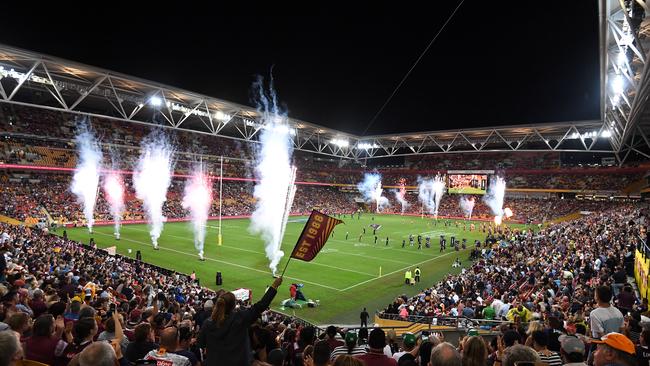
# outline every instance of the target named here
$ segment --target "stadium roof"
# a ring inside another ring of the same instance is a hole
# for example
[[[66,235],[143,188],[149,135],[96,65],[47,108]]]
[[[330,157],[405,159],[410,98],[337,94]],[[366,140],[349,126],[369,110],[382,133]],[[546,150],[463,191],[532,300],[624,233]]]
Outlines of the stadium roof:
[[[644,1],[636,1],[633,9],[623,11],[620,1],[601,0],[600,8],[601,120],[573,121],[480,128],[368,136],[353,135],[293,118],[288,118],[295,149],[336,157],[356,159],[447,153],[502,151],[612,152],[622,164],[633,152],[650,159],[650,110],[648,106],[648,51],[650,47],[650,21],[637,21],[640,8],[650,13]],[[261,126],[257,109],[174,87],[26,50],[0,45],[0,101],[55,110],[123,120],[135,123],[152,124],[246,141],[256,142]]]

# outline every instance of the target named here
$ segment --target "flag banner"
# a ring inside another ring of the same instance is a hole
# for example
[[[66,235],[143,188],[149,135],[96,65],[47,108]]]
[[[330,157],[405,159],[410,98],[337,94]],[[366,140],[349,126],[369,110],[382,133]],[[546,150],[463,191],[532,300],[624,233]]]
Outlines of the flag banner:
[[[329,237],[335,226],[343,222],[343,221],[326,215],[318,211],[313,210],[297,242],[291,255],[291,258],[299,259],[305,261],[309,261],[313,260],[324,245]]]

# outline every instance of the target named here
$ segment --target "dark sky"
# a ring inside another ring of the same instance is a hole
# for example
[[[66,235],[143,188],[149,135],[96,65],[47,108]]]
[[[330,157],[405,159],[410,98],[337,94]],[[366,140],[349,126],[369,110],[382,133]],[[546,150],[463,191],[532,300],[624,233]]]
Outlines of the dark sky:
[[[130,9],[89,9],[73,16],[66,10],[58,13],[34,8],[27,17],[2,16],[0,23],[0,42],[148,79],[250,106],[249,91],[256,74],[268,75],[272,65],[278,97],[286,106],[291,117],[353,133],[361,133],[455,8],[458,1],[442,1],[374,3],[355,8],[328,2],[320,7],[295,6],[279,9],[248,3],[241,9],[206,9],[204,4],[174,4],[166,14],[158,14],[159,9],[141,12]],[[459,10],[370,129],[368,134],[448,129],[599,118],[598,33],[597,1],[589,0],[531,2],[466,0]]]

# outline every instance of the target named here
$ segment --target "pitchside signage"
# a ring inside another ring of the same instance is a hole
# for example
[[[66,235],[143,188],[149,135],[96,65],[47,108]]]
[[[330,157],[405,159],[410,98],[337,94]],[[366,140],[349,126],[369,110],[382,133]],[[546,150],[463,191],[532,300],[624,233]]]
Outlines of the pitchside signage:
[[[318,211],[313,210],[301,234],[291,255],[291,257],[305,261],[309,261],[313,260],[322,248],[329,237],[335,226],[343,222],[343,221],[330,217]]]

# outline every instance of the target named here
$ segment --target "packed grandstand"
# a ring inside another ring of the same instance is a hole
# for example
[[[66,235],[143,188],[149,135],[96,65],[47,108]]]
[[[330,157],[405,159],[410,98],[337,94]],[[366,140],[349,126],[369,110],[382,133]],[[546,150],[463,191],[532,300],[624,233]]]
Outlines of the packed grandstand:
[[[443,172],[481,168],[497,159],[512,188],[504,202],[516,213],[512,220],[547,225],[539,232],[502,229],[494,234],[509,244],[474,253],[476,260],[457,275],[449,275],[409,296],[398,294],[385,308],[371,309],[371,322],[393,321],[383,331],[349,326],[350,331],[310,323],[256,306],[250,310],[262,319],[250,325],[250,356],[244,344],[232,345],[241,356],[257,364],[297,365],[309,351],[318,360],[331,353],[347,353],[335,347],[354,344],[353,353],[374,355],[378,351],[396,359],[407,352],[426,364],[428,350],[445,340],[442,330],[415,341],[399,324],[427,325],[416,329],[426,335],[433,324],[442,329],[477,329],[486,340],[476,336],[460,338],[462,358],[473,357],[481,365],[498,359],[497,338],[486,336],[500,332],[552,362],[560,362],[560,354],[578,357],[562,349],[562,336],[576,335],[588,355],[589,341],[605,333],[590,313],[604,304],[593,300],[595,291],[613,297],[613,305],[626,316],[619,327],[643,352],[648,335],[640,325],[648,308],[645,294],[627,284],[634,271],[634,259],[638,244],[644,242],[647,207],[632,196],[644,186],[645,165],[618,167],[566,167],[557,153],[499,155],[492,154],[460,155],[405,160],[404,167],[378,168],[389,185],[416,185],[418,176]],[[76,162],[73,116],[57,112],[4,104],[0,108],[2,131],[0,161],[3,165],[0,205],[4,216],[23,225],[1,224],[4,257],[2,321],[19,337],[24,358],[48,364],[66,364],[93,341],[120,338],[123,360],[134,363],[164,348],[183,362],[211,364],[201,347],[212,347],[202,328],[224,292],[202,288],[190,274],[182,274],[120,256],[112,257],[103,250],[47,233],[37,225],[45,215],[57,224],[83,226],[83,211],[68,188]],[[206,137],[178,133],[175,176],[163,212],[169,218],[184,218],[187,214],[181,204],[183,181],[195,148],[202,147],[204,160],[215,166],[225,157],[223,189],[223,216],[246,216],[252,213],[255,202],[247,150],[241,143],[223,139],[217,144],[201,141]],[[348,185],[361,180],[367,167],[301,154],[296,157],[299,184],[292,210],[295,214],[306,214],[315,207],[326,213],[356,212],[355,192]],[[92,118],[90,123],[100,136],[109,136],[112,143],[102,146],[118,150],[127,169],[148,127]],[[141,203],[130,192],[123,220],[144,220],[145,216]],[[440,203],[439,216],[462,217],[455,198],[447,194]],[[108,204],[100,191],[95,213],[97,222],[112,220]],[[490,219],[491,212],[484,202],[478,198],[473,217]],[[411,204],[408,213],[420,213],[415,192],[405,194]],[[392,202],[387,213],[399,213],[399,203]],[[179,338],[169,337],[170,326],[178,327]],[[117,331],[115,318],[107,316],[113,308],[122,331]],[[209,214],[217,216],[218,204],[214,201]],[[590,215],[570,216],[579,211]],[[613,288],[613,296],[602,289]],[[127,175],[125,187],[132,186]],[[93,323],[81,321],[90,316]],[[472,319],[467,324],[457,319]]]
[[[256,227],[261,203],[260,145],[266,144],[254,134],[277,122],[261,123],[238,117],[241,124],[258,130],[244,138],[174,127],[112,115],[92,105],[83,111],[37,104],[37,88],[56,83],[31,78],[12,69],[0,77],[19,79],[17,91],[28,78],[28,97],[20,103],[3,96],[0,105],[0,365],[162,365],[166,366],[259,365],[288,366],[311,365],[598,365],[648,365],[650,361],[650,247],[648,243],[650,162],[643,151],[629,159],[589,151],[587,145],[596,146],[601,131],[580,131],[573,125],[551,146],[538,130],[534,131],[549,148],[516,151],[514,141],[503,141],[507,147],[482,151],[463,134],[473,151],[450,150],[458,135],[440,151],[425,153],[388,154],[379,159],[340,154],[349,142],[331,141],[339,150],[290,148],[291,178],[276,194],[282,204],[279,216],[273,213],[271,235]],[[140,163],[147,156],[146,143],[153,135],[167,138],[173,157],[160,205],[160,224],[169,227],[154,234],[151,203],[142,198]],[[108,169],[106,163],[91,189],[92,206],[73,188],[84,163],[80,125],[96,137],[98,154],[113,159]],[[299,262],[288,244],[304,239],[314,214],[333,220],[310,262]],[[98,183],[119,172],[124,206],[116,212],[110,191]],[[188,194],[196,177],[204,193],[205,217],[197,221]],[[585,151],[560,147],[573,130]],[[196,109],[175,105],[187,118],[200,115]],[[150,100],[136,105],[132,117],[142,108],[156,108]],[[362,149],[360,137],[355,148],[372,151],[374,142]],[[381,179],[366,192],[365,181]],[[91,88],[74,105],[91,95]]]

